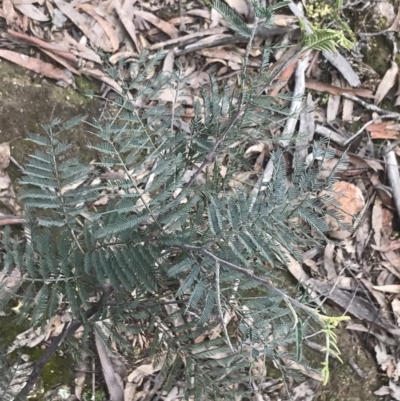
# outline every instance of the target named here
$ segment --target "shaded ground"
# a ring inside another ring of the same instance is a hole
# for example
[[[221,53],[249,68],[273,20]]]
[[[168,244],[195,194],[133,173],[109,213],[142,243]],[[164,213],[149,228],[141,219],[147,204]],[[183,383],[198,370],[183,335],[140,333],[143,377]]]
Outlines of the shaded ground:
[[[345,329],[341,329],[336,332],[338,336],[338,344],[344,364],[334,361],[332,363],[330,378],[329,383],[323,387],[322,386],[313,401],[340,401],[344,400],[349,401],[373,400],[378,400],[381,398],[372,394],[382,386],[382,378],[372,357],[364,348],[358,339]],[[349,359],[352,359],[365,376],[365,379],[361,378],[349,364]]]
[[[52,118],[56,117],[62,120],[67,120],[79,114],[87,114],[92,117],[99,115],[102,105],[99,101],[88,98],[85,94],[86,90],[91,89],[95,90],[98,86],[97,82],[77,77],[77,91],[70,87],[66,88],[58,87],[53,82],[49,82],[44,79],[36,78],[27,70],[3,60],[0,60],[0,80],[1,84],[0,91],[0,142],[10,141],[18,137],[25,138],[30,131],[40,133],[41,124],[49,123]],[[12,143],[12,155],[18,162],[23,163],[27,154],[32,150],[32,145],[28,142],[19,140]],[[69,138],[76,144],[74,151],[81,151],[88,139],[81,126],[71,132]],[[11,165],[9,172],[12,177],[15,172],[15,166]],[[87,156],[87,150],[81,156]]]

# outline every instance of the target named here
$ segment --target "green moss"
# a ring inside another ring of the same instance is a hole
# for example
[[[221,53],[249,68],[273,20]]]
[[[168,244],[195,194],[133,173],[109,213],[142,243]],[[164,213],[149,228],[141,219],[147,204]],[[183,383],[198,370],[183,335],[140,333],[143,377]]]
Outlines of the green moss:
[[[35,153],[36,145],[23,139],[31,132],[42,133],[41,124],[45,124],[55,117],[67,120],[79,114],[86,114],[97,117],[102,106],[99,100],[90,98],[84,95],[89,89],[98,92],[99,85],[96,81],[81,77],[76,78],[77,89],[59,87],[52,81],[48,81],[37,78],[33,78],[30,72],[20,67],[5,61],[0,61],[0,80],[2,84],[0,90],[0,142],[19,139],[11,143],[11,154],[21,165],[27,161],[27,155]],[[94,153],[85,150],[87,139],[92,140],[82,126],[68,132],[65,138],[75,144],[71,151],[84,161],[88,162],[94,159]],[[11,163],[8,172],[16,190],[18,190],[17,180],[22,173]]]
[[[99,389],[95,391],[95,398],[94,396],[95,401],[105,401],[107,398],[105,392],[101,389]],[[86,401],[92,401],[92,392],[86,391],[83,394],[83,400]]]
[[[18,334],[25,331],[29,328],[29,323],[27,322],[24,324],[16,324],[15,317],[12,315],[5,316],[0,316],[0,345],[6,347],[12,344]]]
[[[366,50],[365,55],[364,62],[368,65],[374,70],[382,77],[383,77],[387,70],[390,66],[389,60],[391,55],[391,46],[382,34],[371,38],[368,49]]]
[[[75,82],[76,85],[80,96],[85,94],[89,91],[98,92],[100,88],[100,86],[98,82],[89,79],[85,77],[81,76],[82,77],[76,77]],[[85,98],[89,100],[90,102],[90,98]]]
[[[30,399],[33,401],[43,401],[45,392],[59,385],[64,384],[72,385],[74,378],[74,367],[72,358],[56,354],[55,353],[42,371],[39,383],[37,385],[37,390]],[[28,321],[22,324],[16,324],[16,320],[14,315],[10,314],[10,315],[0,317],[0,346],[6,347],[10,346],[15,339],[17,335],[27,330],[30,326]],[[42,356],[45,350],[36,347],[36,348],[23,347],[18,350],[18,353],[28,355],[31,361],[35,362]],[[17,351],[16,351],[10,356],[16,355]]]
[[[72,359],[55,353],[43,369],[41,376],[44,390],[46,391],[53,388],[58,385],[63,384],[72,384],[74,377],[74,365]],[[45,350],[37,348],[23,348],[23,353],[28,354],[31,358],[32,361],[37,361],[43,354]]]

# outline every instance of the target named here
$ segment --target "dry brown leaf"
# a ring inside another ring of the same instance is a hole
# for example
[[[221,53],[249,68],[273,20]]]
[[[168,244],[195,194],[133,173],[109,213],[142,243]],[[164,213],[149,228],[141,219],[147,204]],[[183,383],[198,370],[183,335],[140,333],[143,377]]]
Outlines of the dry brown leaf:
[[[174,67],[175,56],[174,49],[172,49],[168,51],[165,58],[164,57],[163,67],[162,69],[163,73],[167,73],[172,74]]]
[[[2,192],[6,190],[10,187],[11,183],[11,179],[10,178],[6,172],[2,171],[0,175],[0,195],[4,195],[3,194]]]
[[[377,184],[379,185],[374,185],[374,189],[377,193],[384,206],[393,210],[395,209],[392,192],[391,193],[391,189],[381,184]]]
[[[116,31],[110,23],[105,19],[101,17],[97,11],[97,8],[90,4],[86,3],[87,4],[79,4],[77,8],[82,10],[92,17],[96,20],[107,35],[109,39],[111,48],[113,52],[117,51],[119,47],[119,40],[118,35]]]
[[[126,383],[124,391],[124,401],[138,401],[142,395],[141,393],[142,392],[137,390],[138,385],[133,383],[127,382],[129,383]]]
[[[19,206],[16,201],[16,195],[14,190],[12,184],[11,180],[7,173],[3,173],[0,177],[0,203],[1,203],[15,214],[19,216],[21,210]]]
[[[138,16],[135,16],[133,19],[134,24],[136,28],[140,31],[146,31],[151,29],[151,26],[142,18]],[[125,8],[126,10],[126,7]]]
[[[51,64],[35,58],[24,55],[19,53],[4,49],[0,49],[0,57],[12,62],[37,73],[43,76],[51,79],[63,81],[68,84],[73,84],[73,80],[71,78],[67,73]]]
[[[146,376],[151,375],[156,372],[160,370],[164,364],[166,356],[167,355],[163,355],[158,359],[158,363],[157,366],[153,366],[155,365],[149,359],[149,363],[141,365],[131,372],[127,378],[128,382],[133,382],[137,383],[142,381],[141,380]]]
[[[380,246],[381,247],[372,245],[373,249],[374,249],[381,252],[387,252],[394,251],[400,249],[400,239],[396,240],[395,240]]]
[[[22,280],[20,271],[18,268],[14,268],[10,275],[10,273],[5,271],[6,270],[0,271],[0,286],[1,284],[3,290],[1,296],[0,294],[0,299],[2,302],[6,296],[7,298],[7,293],[15,293],[14,291],[22,284]]]
[[[325,59],[329,61],[334,67],[336,67],[349,84],[353,87],[359,87],[361,84],[360,80],[357,74],[354,70],[349,61],[339,52],[331,53],[327,51],[323,51],[322,53]]]
[[[3,0],[2,5],[3,15],[7,22],[7,25],[12,26],[16,25],[20,27],[22,22],[19,16],[16,12],[14,8],[13,4],[11,0]]]
[[[239,14],[243,16],[247,17],[249,13],[249,5],[246,0],[226,0],[226,3],[232,8]]]
[[[134,24],[130,18],[127,12],[122,6],[120,1],[115,1],[113,4],[116,11],[123,25],[134,43],[138,52],[141,52],[143,49],[141,43],[140,43],[136,34],[136,28]]]
[[[15,5],[22,5],[38,3],[42,5],[43,5],[43,1],[39,0],[12,0],[12,3]]]
[[[210,10],[206,9],[193,9],[187,11],[187,14],[197,16],[206,19],[210,20],[211,19],[210,16],[211,15]]]
[[[10,151],[10,142],[5,142],[0,144],[0,175],[5,171],[3,170],[7,169],[10,163],[11,152]]]
[[[307,369],[301,364],[290,359],[282,358],[283,362],[291,369],[296,370],[302,373],[302,374],[315,380],[321,382],[324,380],[322,375],[321,374],[317,372],[313,372],[309,369]]]
[[[389,285],[373,286],[374,289],[378,291],[390,293],[400,293],[400,285],[392,284]]]
[[[383,167],[381,163],[377,160],[372,158],[366,157],[361,157],[355,154],[348,153],[347,156],[350,162],[354,167],[359,169],[366,168],[370,168],[376,172],[376,171],[383,170]],[[339,158],[340,157],[344,154],[340,151],[337,151],[336,154]]]
[[[120,94],[124,92],[121,86],[107,74],[100,70],[96,69],[89,69],[83,68],[80,70],[82,74],[93,77],[100,80],[108,85],[118,93]],[[128,97],[132,98],[129,94]]]
[[[399,134],[400,129],[400,125],[396,125],[394,121],[387,121],[383,122],[379,122],[371,124],[365,128],[369,131],[372,139],[397,139]]]
[[[151,50],[156,50],[162,48],[166,46],[174,45],[178,45],[186,42],[195,38],[209,36],[216,34],[222,34],[228,29],[224,27],[216,27],[214,28],[200,31],[176,38],[167,40],[162,42],[156,43],[148,47],[150,51]],[[187,75],[189,74],[184,74]]]
[[[69,47],[64,41],[60,43],[56,42],[47,42],[37,38],[12,30],[8,30],[8,34],[12,36],[29,42],[37,46],[42,50],[44,49],[54,53],[70,62],[75,66],[78,66],[78,60],[76,56],[69,52]]]
[[[276,14],[274,16],[274,25],[275,25],[283,27],[288,27],[292,26],[298,22],[298,19],[294,16],[292,15]]]
[[[283,87],[287,84],[289,80],[292,76],[296,68],[297,64],[297,60],[295,60],[285,68],[285,70],[278,76],[277,81],[272,89],[270,93],[271,96],[276,96]]]
[[[333,244],[327,244],[324,251],[324,268],[327,273],[327,276],[328,280],[333,280],[337,278],[338,276],[336,271],[334,257],[335,249],[335,245]]]
[[[345,121],[349,121],[349,122],[353,121],[354,116],[353,118],[354,103],[352,100],[344,98],[342,104],[342,120]],[[342,79],[342,84],[341,86],[346,89],[352,89],[348,83],[343,80]],[[372,91],[371,94],[372,96]]]
[[[383,100],[391,88],[395,85],[397,76],[399,69],[399,68],[396,62],[392,61],[391,63],[391,67],[388,69],[380,83],[375,94],[375,99],[374,104],[377,105]]]
[[[194,18],[187,16],[181,16],[183,17],[178,17],[172,18],[169,20],[167,22],[172,25],[177,26],[182,24],[183,23],[184,25],[188,24],[192,24],[195,20]]]
[[[390,312],[386,298],[384,295],[374,287],[369,279],[360,278],[362,279],[360,279],[363,284],[374,297],[379,305],[381,309],[381,311],[385,316],[386,318],[390,319]]]
[[[251,154],[256,153],[262,153],[266,146],[264,143],[258,143],[256,144],[251,146],[245,151],[244,156],[250,157]]]
[[[381,243],[381,237],[382,237],[381,233],[383,224],[382,221],[382,203],[380,199],[376,198],[373,206],[372,213],[372,227],[374,231],[374,239],[376,246],[380,247]]]
[[[393,312],[396,318],[397,324],[400,328],[400,300],[397,298],[396,298],[391,302]]]
[[[213,7],[211,10],[211,23],[209,27],[211,29],[216,27],[220,24],[220,20],[221,16]]]
[[[177,90],[174,88],[166,88],[162,90],[161,90],[156,96],[152,97],[152,100],[158,100],[164,102],[176,102],[177,96]],[[179,101],[182,102],[186,102],[187,107],[188,106],[192,106],[193,104],[193,97],[192,97],[188,95],[180,95],[179,97]],[[179,91],[182,89],[181,87]]]
[[[88,367],[86,361],[84,360],[79,360],[77,367],[75,379],[74,381],[75,385],[75,397],[80,401],[82,401],[83,398],[82,398],[84,387],[86,376],[86,371],[88,371]]]
[[[138,9],[134,9],[135,16],[138,16],[151,23],[151,24],[155,26],[172,38],[176,38],[179,36],[179,32],[174,26],[167,22],[163,20],[148,12],[142,11]]]
[[[367,89],[361,88],[343,88],[336,86],[324,83],[316,80],[310,79],[306,79],[306,88],[317,91],[321,92],[325,92],[329,93],[333,95],[341,95],[347,93],[362,97],[369,98],[374,98],[372,91]]]
[[[338,158],[334,158],[330,159],[327,159],[323,161],[319,172],[318,177],[321,179],[326,179],[331,175],[334,168],[336,167],[339,160]]]
[[[385,186],[381,184],[377,175],[375,174],[368,174],[370,180],[374,188],[383,204],[387,207],[394,209],[394,206],[392,192],[390,188]]]
[[[101,48],[107,52],[112,52],[112,48],[109,42],[108,37],[104,30],[96,20],[89,16],[80,13],[73,8],[71,4],[63,0],[53,0],[62,13],[66,15],[83,33],[91,42],[95,46]]]
[[[212,49],[203,49],[199,52],[204,56],[209,58],[220,59],[230,61],[239,64],[241,64],[243,60],[239,55],[221,48],[216,48]],[[260,66],[260,61],[258,60],[254,60],[249,62],[250,67],[251,66],[258,67]]]
[[[32,4],[20,4],[18,5],[14,4],[15,8],[16,8],[23,14],[31,19],[42,22],[48,22],[50,18],[42,12],[36,7]]]
[[[328,99],[326,115],[328,123],[330,121],[331,121],[335,120],[338,114],[340,105],[341,99],[340,95],[334,95],[330,94]],[[332,82],[336,87],[340,87],[341,83],[340,79],[336,76],[335,76],[332,81]]]
[[[251,175],[252,177],[252,172],[241,172],[239,173],[234,173],[232,176],[232,180],[227,184],[232,188],[243,188],[245,185],[248,180],[249,182]]]
[[[139,56],[139,54],[131,51],[122,51],[112,55],[109,59],[109,62],[114,65],[115,64],[121,60],[126,59],[133,57],[134,58],[138,58]]]
[[[35,329],[31,328],[26,331],[17,335],[15,339],[7,351],[9,353],[13,352],[16,349],[23,347],[27,347],[32,348],[36,346],[42,342],[46,337],[46,331],[41,328]]]
[[[102,369],[103,374],[111,400],[124,400],[124,394],[122,386],[122,383],[118,380],[117,373],[115,372],[111,362],[111,359],[104,343],[102,339],[95,330],[95,343],[100,362]]]
[[[392,24],[387,30],[388,31],[400,32],[400,7],[398,7],[398,11],[395,19]]]
[[[256,173],[259,173],[263,171],[264,161],[266,156],[268,152],[268,148],[266,147],[264,147],[262,151],[258,156],[255,163],[253,168]]]
[[[187,82],[190,87],[194,89],[197,89],[207,84],[209,84],[210,80],[210,75],[202,71],[195,71],[194,73],[187,77]]]
[[[332,197],[338,202],[339,208],[335,211],[340,214],[342,223],[352,225],[353,221],[353,216],[356,216],[363,208],[365,204],[364,196],[359,188],[353,184],[345,181],[338,181],[333,185],[332,190],[329,194]],[[340,227],[335,219],[330,216],[326,216],[327,223],[332,231],[339,231]],[[324,190],[321,194],[327,194]]]
[[[101,65],[102,61],[98,53],[97,53],[92,49],[85,44],[77,42],[76,40],[65,31],[63,31],[62,34],[54,33],[54,36],[57,41],[67,45],[71,53],[86,60],[92,61],[97,64]]]
[[[393,232],[393,223],[394,215],[392,211],[386,208],[382,208],[382,235],[384,239],[384,244],[388,243],[390,240],[391,236]]]
[[[81,75],[80,71],[79,71],[76,69],[63,58],[47,50],[43,49],[41,49],[41,51],[57,62],[63,66],[72,73],[79,76]]]

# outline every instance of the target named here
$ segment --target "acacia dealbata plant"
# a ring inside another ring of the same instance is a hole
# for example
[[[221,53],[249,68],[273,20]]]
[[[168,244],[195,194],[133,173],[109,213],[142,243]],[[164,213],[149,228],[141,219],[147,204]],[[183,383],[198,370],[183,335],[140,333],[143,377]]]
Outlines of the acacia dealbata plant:
[[[60,345],[78,359],[88,348],[94,336],[102,341],[111,354],[116,348],[125,355],[132,353],[132,338],[139,335],[147,339],[154,362],[162,365],[163,388],[167,390],[179,379],[184,381],[186,396],[199,400],[228,400],[240,396],[250,398],[255,392],[252,365],[261,361],[279,369],[284,377],[302,378],[299,371],[291,368],[290,361],[298,362],[309,372],[322,372],[326,380],[329,373],[328,356],[337,353],[333,331],[338,319],[324,317],[305,291],[296,291],[284,277],[288,264],[294,260],[301,263],[303,254],[312,248],[325,243],[328,227],[324,217],[328,213],[337,218],[333,209],[326,206],[334,200],[326,195],[334,182],[335,168],[328,179],[319,180],[319,172],[323,159],[335,156],[326,141],[314,142],[306,160],[288,170],[280,139],[271,137],[269,127],[283,126],[292,115],[266,92],[280,72],[297,56],[314,46],[325,49],[334,47],[335,35],[308,36],[301,45],[293,47],[277,67],[269,67],[270,48],[264,48],[260,69],[255,73],[248,70],[249,56],[257,28],[272,25],[274,10],[284,4],[263,8],[255,4],[255,23],[251,28],[221,1],[212,3],[234,30],[249,40],[240,75],[240,91],[212,78],[200,98],[191,99],[194,116],[189,124],[182,123],[188,99],[185,89],[185,76],[178,62],[173,74],[153,73],[165,55],[161,52],[151,56],[146,52],[135,62],[123,63],[108,71],[124,90],[98,120],[88,121],[79,116],[67,122],[55,118],[38,134],[29,134],[28,140],[37,145],[37,150],[29,159],[20,182],[23,189],[19,196],[25,207],[23,230],[5,229],[2,238],[4,249],[2,253],[3,279],[0,291],[1,311],[17,299],[19,303],[17,319],[30,321],[33,327],[42,328],[57,314],[67,310],[72,316],[60,335],[51,342],[53,353]],[[243,156],[248,146],[259,142],[274,144],[275,151],[269,155],[264,173],[253,173],[254,180],[238,183],[235,173],[253,168]],[[80,123],[87,130],[88,148],[99,154],[98,163],[86,164],[71,156],[73,145],[64,139]],[[326,334],[323,343],[327,357],[323,366],[310,366],[302,353],[303,338],[319,331]],[[21,393],[8,395],[9,399],[26,397],[51,353],[39,360]],[[5,398],[12,375],[3,353],[2,366],[9,373],[1,377]],[[17,271],[21,278],[11,287],[6,279]],[[84,329],[79,342],[73,335],[80,326]],[[109,201],[103,207],[95,202],[106,195]],[[169,101],[159,101],[160,93],[169,93]],[[342,158],[336,168],[346,162]]]

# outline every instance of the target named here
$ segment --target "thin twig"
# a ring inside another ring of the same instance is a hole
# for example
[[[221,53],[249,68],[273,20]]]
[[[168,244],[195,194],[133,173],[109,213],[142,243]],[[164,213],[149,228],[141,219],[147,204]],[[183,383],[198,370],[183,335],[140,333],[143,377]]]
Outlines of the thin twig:
[[[14,158],[11,156],[10,155],[10,160],[20,171],[24,172],[25,170],[23,166]]]
[[[320,135],[329,139],[341,146],[344,146],[345,140],[340,134],[326,127],[319,124],[317,124],[315,128],[315,132]]]
[[[92,395],[92,401],[95,401],[95,397],[96,381],[95,363],[95,359],[93,356],[92,361]]]
[[[347,361],[350,366],[358,376],[362,379],[366,379],[367,376],[366,375],[363,371],[355,362],[353,357],[352,357]]]
[[[272,292],[280,296],[290,302],[294,306],[307,312],[317,316],[317,312],[312,308],[307,306],[293,298],[288,295],[281,290],[276,287],[268,280],[255,275],[253,270],[247,269],[222,259],[200,246],[185,245],[181,245],[180,248],[187,251],[201,254],[210,258],[221,265],[223,265],[232,269],[259,283],[264,287],[268,289]]]
[[[209,36],[216,34],[220,34],[224,33],[227,29],[226,27],[217,27],[206,30],[192,33],[187,35],[157,43],[148,47],[147,50],[157,50],[161,48],[168,48],[168,46],[173,46],[173,45],[177,46],[181,45],[186,42],[200,37]]]
[[[400,116],[398,113],[390,113],[371,120],[364,124],[354,135],[349,138],[343,143],[343,147],[346,147],[354,140],[360,135],[362,134],[365,129],[366,128],[370,125],[380,120],[380,119],[389,118],[399,118]]]
[[[0,226],[11,225],[17,224],[21,224],[25,222],[26,221],[22,218],[17,216],[9,215],[1,215],[0,218]]]
[[[394,118],[400,119],[400,113],[396,113],[391,111],[385,110],[379,107],[369,103],[363,100],[356,96],[347,93],[343,93],[342,96],[347,99],[351,100],[363,106],[365,109],[376,112],[382,115],[386,115],[390,114],[396,117],[391,117]]]

